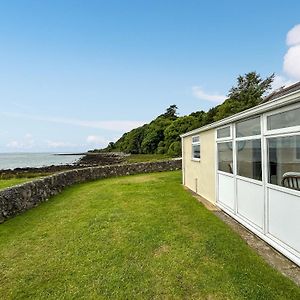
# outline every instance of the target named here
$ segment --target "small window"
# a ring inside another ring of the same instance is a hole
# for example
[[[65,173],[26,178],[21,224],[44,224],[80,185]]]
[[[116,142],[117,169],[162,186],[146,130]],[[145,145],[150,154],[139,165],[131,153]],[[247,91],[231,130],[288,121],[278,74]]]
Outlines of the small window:
[[[238,122],[236,125],[236,137],[242,137],[259,135],[261,134],[260,117],[256,117],[245,121]]]
[[[196,136],[192,138],[192,143],[198,143],[200,140],[199,136]]]
[[[200,138],[199,136],[195,136],[193,137],[192,138],[192,159],[199,160],[200,160]]]
[[[230,130],[230,126],[228,126],[217,130],[217,137],[218,139],[222,138],[226,138],[231,136]]]
[[[218,143],[218,170],[221,171],[233,174],[233,157],[232,146],[232,142],[225,142],[223,143]]]
[[[272,130],[277,129],[291,127],[296,126],[300,126],[300,116],[299,118],[300,112],[300,108],[296,108],[298,109],[295,109],[279,113],[272,115],[267,118],[267,126],[268,130]]]

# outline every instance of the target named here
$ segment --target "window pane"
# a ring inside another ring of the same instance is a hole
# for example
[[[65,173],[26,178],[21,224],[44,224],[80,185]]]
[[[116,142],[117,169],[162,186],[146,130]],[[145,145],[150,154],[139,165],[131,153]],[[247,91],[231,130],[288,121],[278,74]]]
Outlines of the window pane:
[[[237,142],[237,174],[241,176],[250,178],[258,180],[262,180],[262,175],[261,152],[261,139],[256,139],[258,140],[240,141]]]
[[[230,126],[220,129],[217,130],[217,138],[223,138],[230,137]]]
[[[298,109],[291,110],[273,115],[268,117],[267,120],[267,126],[268,130],[290,127],[295,126],[300,126],[300,108],[296,108]]]
[[[296,139],[296,159],[299,160],[300,160],[300,136],[297,136]]]
[[[200,159],[200,144],[196,145],[192,145],[192,153],[193,151],[192,156],[193,158]]]
[[[236,136],[239,137],[251,136],[256,135],[260,135],[261,131],[260,126],[260,117],[255,117],[257,118],[250,119],[245,121],[239,122],[236,125]]]
[[[192,143],[195,143],[199,142],[200,139],[199,136],[194,136],[196,137],[192,137]]]
[[[300,190],[300,160],[298,155],[300,150],[299,136],[290,136],[284,137],[272,138],[268,139],[268,154],[269,160],[268,164],[269,168],[269,175],[268,182],[274,184],[279,185],[295,189]]]
[[[233,173],[232,168],[233,170],[233,161],[232,146],[232,142],[227,142],[225,143],[218,143],[218,170],[223,171],[229,173]]]

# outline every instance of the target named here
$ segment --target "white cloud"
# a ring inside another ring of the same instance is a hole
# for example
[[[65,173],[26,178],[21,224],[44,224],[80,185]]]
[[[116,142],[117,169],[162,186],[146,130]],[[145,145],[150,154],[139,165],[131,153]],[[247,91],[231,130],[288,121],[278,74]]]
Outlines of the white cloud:
[[[3,112],[0,114],[16,118],[20,118],[33,120],[46,122],[63,124],[90,128],[110,130],[111,131],[116,131],[120,132],[129,131],[146,123],[147,122],[139,121],[118,120],[100,121],[94,121],[74,119],[48,116],[39,116],[31,115],[16,113],[8,113]]]
[[[289,47],[288,51],[287,52],[284,57],[283,68],[284,71],[288,76],[297,80],[300,80],[300,24],[298,24],[292,28],[287,34],[286,42]]]
[[[290,76],[298,80],[300,80],[300,45],[298,45],[290,47],[284,57],[284,63],[283,67],[285,72]]]
[[[225,95],[221,95],[216,93],[209,93],[205,92],[202,88],[198,86],[194,86],[192,89],[193,91],[193,95],[198,98],[202,100],[211,101],[209,102],[219,103],[223,102],[226,98],[226,96]]]
[[[89,135],[86,140],[87,144],[92,145],[102,145],[100,146],[106,145],[110,142],[105,138],[101,136],[91,135]]]
[[[300,24],[299,24],[295,26],[288,32],[286,40],[286,42],[288,46],[292,46],[295,45],[300,44]]]
[[[26,134],[22,139],[18,140],[13,140],[9,141],[6,145],[7,148],[16,149],[21,149],[26,150],[31,149],[35,146],[35,142],[31,134]]]

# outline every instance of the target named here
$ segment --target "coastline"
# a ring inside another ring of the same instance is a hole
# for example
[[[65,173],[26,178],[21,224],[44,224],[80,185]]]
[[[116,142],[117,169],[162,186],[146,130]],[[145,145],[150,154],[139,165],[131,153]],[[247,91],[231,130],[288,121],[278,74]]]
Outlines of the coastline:
[[[74,155],[83,156],[74,163],[66,164],[53,165],[38,167],[19,167],[12,169],[0,169],[0,177],[19,176],[34,173],[32,174],[40,173],[47,174],[70,170],[87,167],[98,166],[110,165],[117,164],[124,162],[124,158],[126,155],[122,153],[93,153],[88,152],[84,153],[68,154],[61,153],[53,154],[56,155],[60,155],[65,156],[69,155],[76,156]]]
[[[81,153],[53,153],[53,155],[58,156],[78,156],[87,155],[88,153],[89,152],[85,152]]]

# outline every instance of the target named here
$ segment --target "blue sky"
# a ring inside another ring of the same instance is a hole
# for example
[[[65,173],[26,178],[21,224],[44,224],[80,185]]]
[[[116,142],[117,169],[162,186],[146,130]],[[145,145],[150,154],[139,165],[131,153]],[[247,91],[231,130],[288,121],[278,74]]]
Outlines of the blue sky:
[[[286,84],[300,80],[300,20],[300,1],[294,1],[241,1],[149,1],[114,1],[75,1],[24,1],[0,1],[0,152],[33,151],[68,152],[102,147],[121,136],[124,132],[151,120],[172,104],[177,104],[181,116],[199,110],[206,110],[222,101],[238,75],[254,70],[265,76],[275,72],[277,76],[275,86]]]

